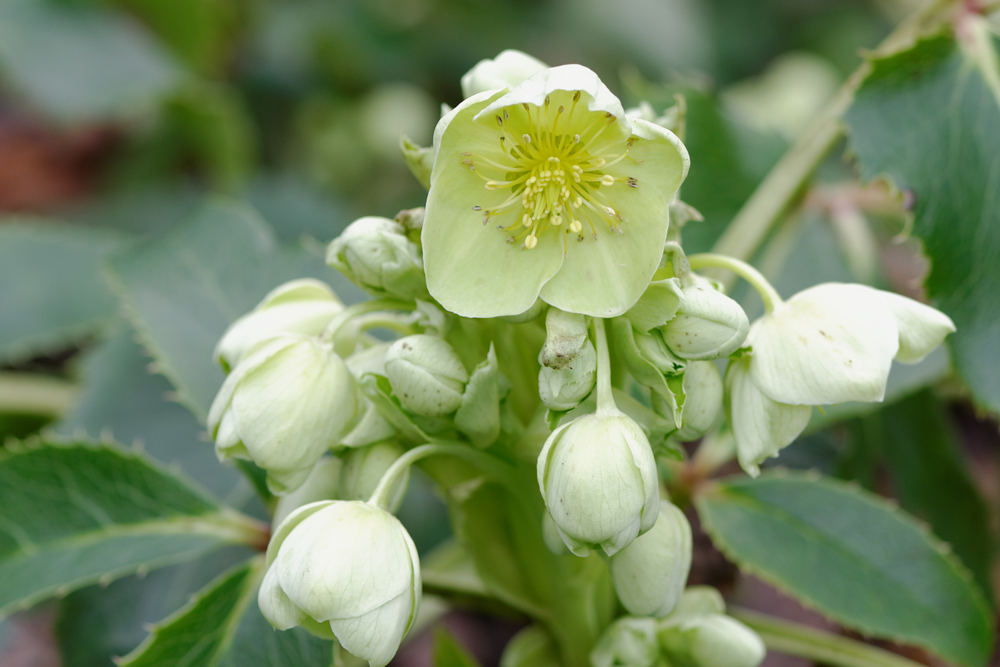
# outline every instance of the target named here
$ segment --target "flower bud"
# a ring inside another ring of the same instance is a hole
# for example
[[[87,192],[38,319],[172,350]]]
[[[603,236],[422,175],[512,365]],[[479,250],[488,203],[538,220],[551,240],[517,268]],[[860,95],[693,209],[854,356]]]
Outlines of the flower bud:
[[[346,500],[368,500],[371,496],[385,472],[405,451],[398,443],[387,441],[347,451],[343,456],[343,466],[340,472],[340,498]],[[407,490],[409,479],[409,467],[400,475],[389,494],[388,511],[393,512],[399,507]]]
[[[721,614],[699,615],[675,622],[669,622],[659,630],[660,645],[672,662],[693,667],[757,667],[766,655],[765,645],[755,632],[736,620]]]
[[[599,638],[590,655],[592,667],[652,667],[660,662],[660,649],[657,639],[656,619],[650,618],[642,618],[622,617],[606,628]]]
[[[275,628],[285,630],[298,625],[323,637],[335,636],[344,649],[370,663],[371,667],[382,667],[390,661],[413,622],[420,602],[421,586],[418,555],[410,536],[396,518],[384,510],[360,501],[327,501],[304,506],[288,517],[276,530],[267,551],[268,569],[258,595],[261,612]]]
[[[339,458],[332,456],[325,456],[318,461],[303,484],[295,490],[285,495],[279,497],[272,520],[272,527],[276,528],[288,516],[299,507],[316,502],[337,499],[342,466],[342,462]]]
[[[395,296],[410,298],[424,298],[428,296],[420,253],[418,246],[407,238],[404,227],[396,222],[382,217],[363,217],[350,224],[338,238],[331,243],[327,252],[327,263],[335,268],[357,285],[376,297]]]
[[[394,394],[405,408],[419,415],[440,417],[454,412],[461,405],[465,384],[469,379],[469,375],[452,347],[443,339],[428,335],[413,335],[395,341],[388,349],[385,360],[385,370]]]
[[[362,414],[357,424],[349,433],[342,437],[339,444],[346,447],[361,447],[392,438],[397,434],[397,430],[377,409],[373,402],[362,396]],[[366,373],[385,375],[385,355],[391,343],[384,343],[356,352],[344,361],[356,380]]]
[[[681,391],[675,394],[673,404],[655,392],[651,395],[654,411],[673,422],[678,415],[680,427],[672,436],[681,441],[691,441],[699,438],[707,432],[715,422],[723,403],[723,382],[718,370],[713,362],[703,361],[692,361],[687,364],[681,384]]]
[[[283,494],[295,489],[303,483],[320,457],[330,448],[337,445],[341,436],[352,428],[360,415],[360,397],[354,380],[343,361],[333,351],[332,346],[315,338],[295,335],[282,335],[271,340],[242,360],[227,378],[212,404],[208,418],[209,430],[216,442],[216,450],[220,458],[249,458],[268,473],[268,486],[274,493]]]
[[[327,285],[317,280],[303,279],[286,283],[271,291],[254,310],[236,320],[227,330],[215,348],[215,358],[227,373],[246,352],[268,338],[279,334],[292,333],[307,335],[316,335],[322,332],[334,316],[343,309],[341,302]]]
[[[692,535],[690,526],[683,512],[667,501],[660,501],[659,515],[653,528],[637,538],[629,545],[610,558],[609,566],[614,586],[620,600],[629,613],[639,616],[666,616],[675,606],[681,597],[690,570],[692,555]]]
[[[661,329],[664,341],[673,353],[684,359],[708,360],[726,357],[742,345],[749,330],[749,322],[742,308],[733,300],[705,284],[698,283],[684,288],[682,302],[675,317],[666,323]]]
[[[464,99],[481,92],[515,86],[533,75],[547,67],[544,63],[522,52],[515,50],[505,50],[493,59],[483,59],[461,78],[461,85]]]
[[[546,315],[546,339],[539,356],[539,363],[548,368],[559,370],[563,369],[570,365],[587,342],[587,324],[583,315],[565,312],[555,308],[550,308]]]
[[[590,340],[585,340],[582,348],[575,354],[572,362],[559,370],[542,365],[539,372],[539,392],[542,403],[551,410],[558,411],[571,410],[581,403],[592,391],[596,382],[596,352]]]
[[[556,429],[546,441],[538,458],[537,473],[540,490],[560,536],[574,554],[585,557],[593,548],[600,547],[610,556],[629,545],[639,534],[653,528],[659,509],[659,494],[656,464],[648,441],[639,424],[615,409],[602,414],[586,415]]]

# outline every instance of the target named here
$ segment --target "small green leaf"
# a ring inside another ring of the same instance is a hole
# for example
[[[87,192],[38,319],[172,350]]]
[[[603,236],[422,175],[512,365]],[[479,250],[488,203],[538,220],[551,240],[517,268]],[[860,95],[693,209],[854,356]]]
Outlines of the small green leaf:
[[[992,620],[989,608],[967,570],[928,530],[878,497],[833,480],[802,474],[769,474],[755,480],[740,479],[725,481],[696,500],[700,517],[716,545],[741,566],[840,623],[868,634],[922,646],[964,667],[982,667],[990,656],[993,641]]]
[[[454,418],[455,426],[469,437],[477,447],[487,447],[496,440],[500,432],[499,387],[499,370],[496,356],[493,346],[491,345],[486,359],[475,368],[468,383],[460,406]]]
[[[433,660],[434,667],[480,667],[479,662],[443,628],[436,628],[434,635]]]
[[[0,320],[0,361],[8,363],[26,359],[41,353],[56,351],[110,326],[116,317],[116,305],[114,295],[101,276],[101,264],[105,255],[119,245],[127,237],[105,231],[58,225],[48,221],[9,218],[0,228],[0,285],[0,310],[4,315]]]
[[[978,16],[970,14],[960,42],[952,34],[941,34],[918,42],[913,48],[872,62],[872,71],[856,93],[855,101],[845,118],[850,134],[849,151],[856,156],[865,182],[884,175],[913,200],[913,234],[921,239],[932,266],[926,281],[927,294],[953,319],[958,331],[948,337],[954,365],[981,404],[1000,411],[1000,374],[994,372],[1000,353],[1000,268],[996,260],[1000,253],[1000,172],[995,163],[1000,150],[1000,71],[997,39],[991,37]]]
[[[60,595],[97,581],[109,581],[130,573],[196,558],[227,543],[250,544],[261,539],[260,530],[252,520],[221,508],[180,479],[152,466],[146,459],[114,448],[80,443],[59,445],[49,443],[13,449],[0,460],[0,616],[53,595]]]

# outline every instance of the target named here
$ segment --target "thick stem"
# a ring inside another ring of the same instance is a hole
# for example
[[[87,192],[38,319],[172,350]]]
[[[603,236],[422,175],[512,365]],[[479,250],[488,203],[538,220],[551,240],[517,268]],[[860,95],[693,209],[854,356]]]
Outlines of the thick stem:
[[[607,341],[604,318],[593,318],[593,324],[595,335],[595,344],[597,356],[597,414],[604,414],[618,412],[613,396],[610,357]]]
[[[498,481],[506,485],[516,494],[521,491],[521,485],[514,468],[486,453],[463,444],[448,444],[435,443],[422,445],[408,451],[395,461],[384,473],[368,503],[386,510],[391,491],[396,481],[410,466],[421,459],[437,455],[449,455],[458,457],[476,466]]]
[[[78,389],[73,383],[61,379],[24,373],[0,372],[0,412],[48,417],[59,417],[68,412],[75,405]]]
[[[787,621],[741,609],[730,609],[729,614],[744,623],[758,633],[769,649],[835,667],[921,667],[917,663],[897,655],[857,641]]]
[[[867,60],[854,71],[827,106],[800,135],[753,193],[715,244],[713,252],[747,260],[753,256],[772,226],[789,205],[819,163],[842,136],[843,130],[841,119],[853,102],[855,93],[870,72],[871,66]],[[914,40],[923,32],[950,19],[949,9],[955,0],[932,0],[900,25],[876,48],[876,53],[890,52]],[[731,286],[732,278],[728,275],[721,281],[727,286]]]
[[[744,278],[761,296],[766,312],[771,312],[783,302],[780,296],[774,288],[759,271],[745,262],[729,256],[712,253],[703,253],[687,257],[692,270],[707,267],[714,267],[727,269],[740,277]]]

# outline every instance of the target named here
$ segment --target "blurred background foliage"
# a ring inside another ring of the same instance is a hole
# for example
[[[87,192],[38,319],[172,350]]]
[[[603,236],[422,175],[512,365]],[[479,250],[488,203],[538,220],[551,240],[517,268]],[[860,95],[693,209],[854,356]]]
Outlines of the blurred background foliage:
[[[872,48],[917,4],[910,0],[513,0],[2,0],[0,18],[0,439],[28,436],[42,429],[142,445],[151,456],[179,468],[224,501],[263,516],[263,505],[237,470],[217,464],[199,420],[221,376],[207,355],[224,326],[282,280],[309,274],[328,280],[347,302],[362,295],[322,263],[323,246],[353,219],[422,205],[425,191],[409,172],[398,150],[401,133],[426,146],[442,107],[460,102],[459,77],[477,62],[508,48],[521,49],[552,65],[577,62],[594,69],[629,107],[645,100],[660,112],[682,94],[687,108],[686,139],[693,162],[682,196],[706,218],[683,229],[687,252],[708,250],[762,178],[860,61],[859,49]],[[975,408],[941,353],[893,377],[888,406],[841,406],[817,416],[811,430],[777,460],[788,467],[816,468],[895,497],[954,547],[989,597],[999,500],[997,424],[986,403]],[[898,241],[907,224],[903,202],[883,187],[860,187],[854,167],[836,149],[754,259],[783,295],[828,280],[862,281],[917,297],[927,267],[916,241]],[[142,623],[158,620],[236,558],[225,553],[201,563],[162,570],[145,582],[128,577],[107,588],[85,589],[25,619],[0,625],[0,663],[61,650],[64,665],[97,665],[131,650],[143,637]],[[418,477],[401,515],[423,553],[449,535],[445,509]],[[691,582],[732,583],[732,568],[704,554]],[[163,303],[177,307],[176,331],[155,319]],[[752,318],[761,309],[754,295],[736,289]],[[753,604],[754,586],[744,586],[745,604]],[[160,268],[145,279],[135,269]]]

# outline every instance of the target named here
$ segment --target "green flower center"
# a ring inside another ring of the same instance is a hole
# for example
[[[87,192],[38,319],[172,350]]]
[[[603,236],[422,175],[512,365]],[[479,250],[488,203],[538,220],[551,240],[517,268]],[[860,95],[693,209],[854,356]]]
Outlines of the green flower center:
[[[623,218],[608,196],[607,189],[619,183],[636,189],[638,179],[605,173],[607,168],[627,159],[636,164],[641,162],[627,156],[635,137],[626,140],[622,153],[607,152],[608,142],[598,143],[602,134],[619,120],[610,113],[576,109],[582,93],[577,90],[567,111],[565,104],[554,109],[547,96],[543,105],[522,104],[527,117],[512,120],[508,108],[496,116],[502,158],[492,159],[465,152],[461,154],[463,164],[485,181],[486,191],[511,190],[505,201],[486,210],[477,205],[472,210],[483,211],[482,224],[487,225],[495,218],[507,222],[496,225],[498,230],[509,234],[508,243],[521,242],[521,249],[529,250],[535,247],[541,234],[561,232],[565,253],[569,234],[576,234],[578,241],[583,241],[585,225],[596,242],[598,236],[597,229],[603,225],[613,232],[621,235]]]

